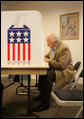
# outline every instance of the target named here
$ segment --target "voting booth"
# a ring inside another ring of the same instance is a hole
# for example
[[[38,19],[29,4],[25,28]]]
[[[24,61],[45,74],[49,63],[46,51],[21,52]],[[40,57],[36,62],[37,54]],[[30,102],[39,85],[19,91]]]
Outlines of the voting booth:
[[[34,66],[45,65],[44,58],[44,40],[45,40],[43,31],[42,20],[41,15],[39,11],[2,11],[1,14],[1,67],[27,67]]]

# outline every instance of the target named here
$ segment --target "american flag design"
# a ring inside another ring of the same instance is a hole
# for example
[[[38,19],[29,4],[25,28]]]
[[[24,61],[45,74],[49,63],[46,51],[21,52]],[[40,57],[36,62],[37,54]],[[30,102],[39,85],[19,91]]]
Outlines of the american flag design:
[[[30,62],[31,60],[31,49],[30,34],[30,30],[26,25],[22,25],[24,26],[20,28],[19,27],[17,28],[13,26],[15,25],[12,25],[8,30],[8,40],[7,55],[7,59],[8,63],[19,63]]]

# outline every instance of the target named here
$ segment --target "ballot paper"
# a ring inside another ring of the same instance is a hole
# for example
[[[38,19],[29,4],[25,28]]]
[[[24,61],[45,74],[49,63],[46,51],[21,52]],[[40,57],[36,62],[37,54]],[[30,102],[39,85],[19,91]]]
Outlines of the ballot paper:
[[[42,65],[43,66],[45,65],[44,58],[44,39],[45,41],[44,35],[42,21],[41,13],[38,11],[2,11],[1,14],[1,67],[23,67],[38,66]]]

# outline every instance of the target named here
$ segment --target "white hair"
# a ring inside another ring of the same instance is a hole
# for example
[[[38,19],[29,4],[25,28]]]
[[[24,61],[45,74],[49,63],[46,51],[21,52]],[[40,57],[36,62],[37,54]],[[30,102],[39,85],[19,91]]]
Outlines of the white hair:
[[[53,43],[55,43],[57,40],[59,43],[59,38],[55,36],[54,35],[51,39],[50,37],[50,42]]]

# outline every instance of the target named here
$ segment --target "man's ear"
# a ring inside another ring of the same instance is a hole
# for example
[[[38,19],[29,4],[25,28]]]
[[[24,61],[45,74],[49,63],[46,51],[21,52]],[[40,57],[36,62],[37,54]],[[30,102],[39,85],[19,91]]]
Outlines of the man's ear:
[[[59,41],[56,41],[52,44],[56,45],[58,42]]]

